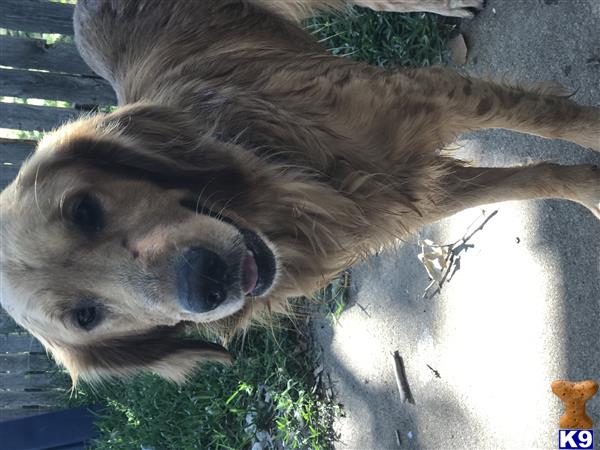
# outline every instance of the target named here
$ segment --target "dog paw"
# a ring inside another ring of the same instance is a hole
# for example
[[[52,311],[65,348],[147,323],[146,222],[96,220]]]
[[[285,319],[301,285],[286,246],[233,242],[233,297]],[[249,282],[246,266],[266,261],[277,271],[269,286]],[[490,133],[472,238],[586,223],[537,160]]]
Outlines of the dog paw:
[[[485,7],[485,0],[448,0],[440,2],[439,10],[433,12],[450,17],[469,18],[473,18],[476,13]]]
[[[600,152],[600,108],[596,107],[586,107],[585,110],[586,116],[586,120],[589,124],[585,124],[585,128],[580,134],[579,138],[581,141],[581,145]]]
[[[484,8],[485,4],[485,0],[426,0],[419,2],[406,2],[406,0],[354,0],[355,4],[373,9],[377,11],[400,12],[429,12],[445,16],[463,18],[470,18],[474,17],[475,13]]]
[[[584,178],[577,192],[577,201],[588,208],[599,220],[600,218],[600,167],[596,166],[584,166]]]
[[[555,137],[561,138],[570,141],[587,148],[600,152],[600,108],[596,107],[577,105],[569,101],[563,105],[572,109],[571,115],[575,117],[566,122],[565,125]]]

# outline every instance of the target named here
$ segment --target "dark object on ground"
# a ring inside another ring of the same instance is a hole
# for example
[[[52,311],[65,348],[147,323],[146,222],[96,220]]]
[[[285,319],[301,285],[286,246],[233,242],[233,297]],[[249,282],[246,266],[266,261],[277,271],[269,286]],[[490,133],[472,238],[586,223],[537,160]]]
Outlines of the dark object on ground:
[[[395,371],[396,380],[402,403],[407,403],[415,404],[415,401],[412,395],[407,379],[404,365],[403,360],[398,351],[395,351],[393,355]]]
[[[0,423],[0,441],[4,450],[41,450],[50,449],[71,450],[87,448],[96,433],[94,422],[96,416],[100,409],[98,406],[86,406],[71,409],[28,417]]]

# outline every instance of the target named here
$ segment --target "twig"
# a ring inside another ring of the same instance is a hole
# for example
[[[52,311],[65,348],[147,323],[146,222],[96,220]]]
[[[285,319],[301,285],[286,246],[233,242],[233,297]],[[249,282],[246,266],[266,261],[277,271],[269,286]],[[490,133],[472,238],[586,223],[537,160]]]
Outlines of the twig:
[[[415,401],[412,395],[407,379],[404,365],[403,360],[398,351],[395,351],[393,354],[394,365],[395,371],[395,376],[402,404],[407,402],[415,405]]]
[[[428,364],[425,365],[433,372],[433,373],[436,378],[441,378],[439,371],[438,371],[432,367]]]
[[[362,306],[360,303],[356,302],[356,303],[363,312],[370,318],[371,316],[368,312],[366,307]],[[369,306],[371,305],[367,305],[367,307]]]
[[[460,255],[462,252],[474,247],[474,245],[469,243],[470,239],[478,232],[482,230],[489,220],[497,214],[499,210],[495,210],[491,214],[486,217],[485,211],[481,212],[484,219],[478,227],[471,231],[469,230],[480,220],[480,216],[472,222],[467,228],[467,230],[461,238],[451,244],[439,245],[430,245],[430,247],[447,248],[446,262],[447,263],[442,276],[438,283],[435,279],[428,285],[423,294],[423,298],[431,298],[440,292],[445,282],[450,280],[459,268]],[[433,287],[437,288],[430,295],[430,291]]]
[[[397,446],[399,447],[403,446],[402,445],[401,433],[400,430],[395,430],[395,434]]]
[[[482,230],[489,220],[495,216],[498,212],[498,210],[494,210],[481,224],[481,225],[474,230],[471,234],[465,237],[461,240],[465,243],[471,239],[475,233]]]

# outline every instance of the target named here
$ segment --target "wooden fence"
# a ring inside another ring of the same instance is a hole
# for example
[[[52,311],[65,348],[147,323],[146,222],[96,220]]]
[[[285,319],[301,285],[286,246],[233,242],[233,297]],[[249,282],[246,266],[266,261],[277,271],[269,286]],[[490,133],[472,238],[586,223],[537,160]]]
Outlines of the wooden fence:
[[[72,41],[73,29],[72,23],[73,5],[42,0],[0,0],[0,96],[4,99],[0,104],[0,128],[24,131],[48,131],[74,117],[97,106],[114,105],[116,101],[113,91],[107,83],[92,72],[81,59]],[[0,309],[0,421],[48,411],[56,407],[59,395],[64,395],[64,388],[68,385],[64,374],[57,370],[54,363],[48,359],[41,345],[37,341],[16,325],[8,315]],[[0,138],[0,189],[4,188],[15,176],[22,162],[35,148],[35,140],[5,137]],[[21,99],[38,99],[67,102],[69,107],[44,106],[20,103],[6,97]],[[45,36],[37,33],[56,33],[67,37],[50,45]]]

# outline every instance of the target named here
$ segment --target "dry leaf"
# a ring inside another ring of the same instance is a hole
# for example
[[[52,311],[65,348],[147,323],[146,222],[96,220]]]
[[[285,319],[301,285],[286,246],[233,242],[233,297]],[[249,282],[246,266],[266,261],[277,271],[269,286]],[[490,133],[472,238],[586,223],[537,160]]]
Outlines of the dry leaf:
[[[430,293],[432,288],[436,288],[432,295],[433,296],[441,290],[443,284],[451,279],[456,271],[460,269],[460,254],[475,246],[469,243],[470,239],[478,232],[482,230],[486,223],[498,213],[497,209],[489,215],[482,209],[482,215],[469,226],[463,237],[451,244],[443,245],[439,245],[427,239],[418,241],[422,251],[417,256],[425,268],[431,280],[424,292],[423,297],[430,298]],[[484,219],[477,228],[473,229],[474,225],[482,219]]]
[[[442,281],[448,265],[448,247],[443,247],[435,244],[430,240],[420,241],[422,252],[417,255],[419,259],[425,268],[431,280],[439,283]]]

